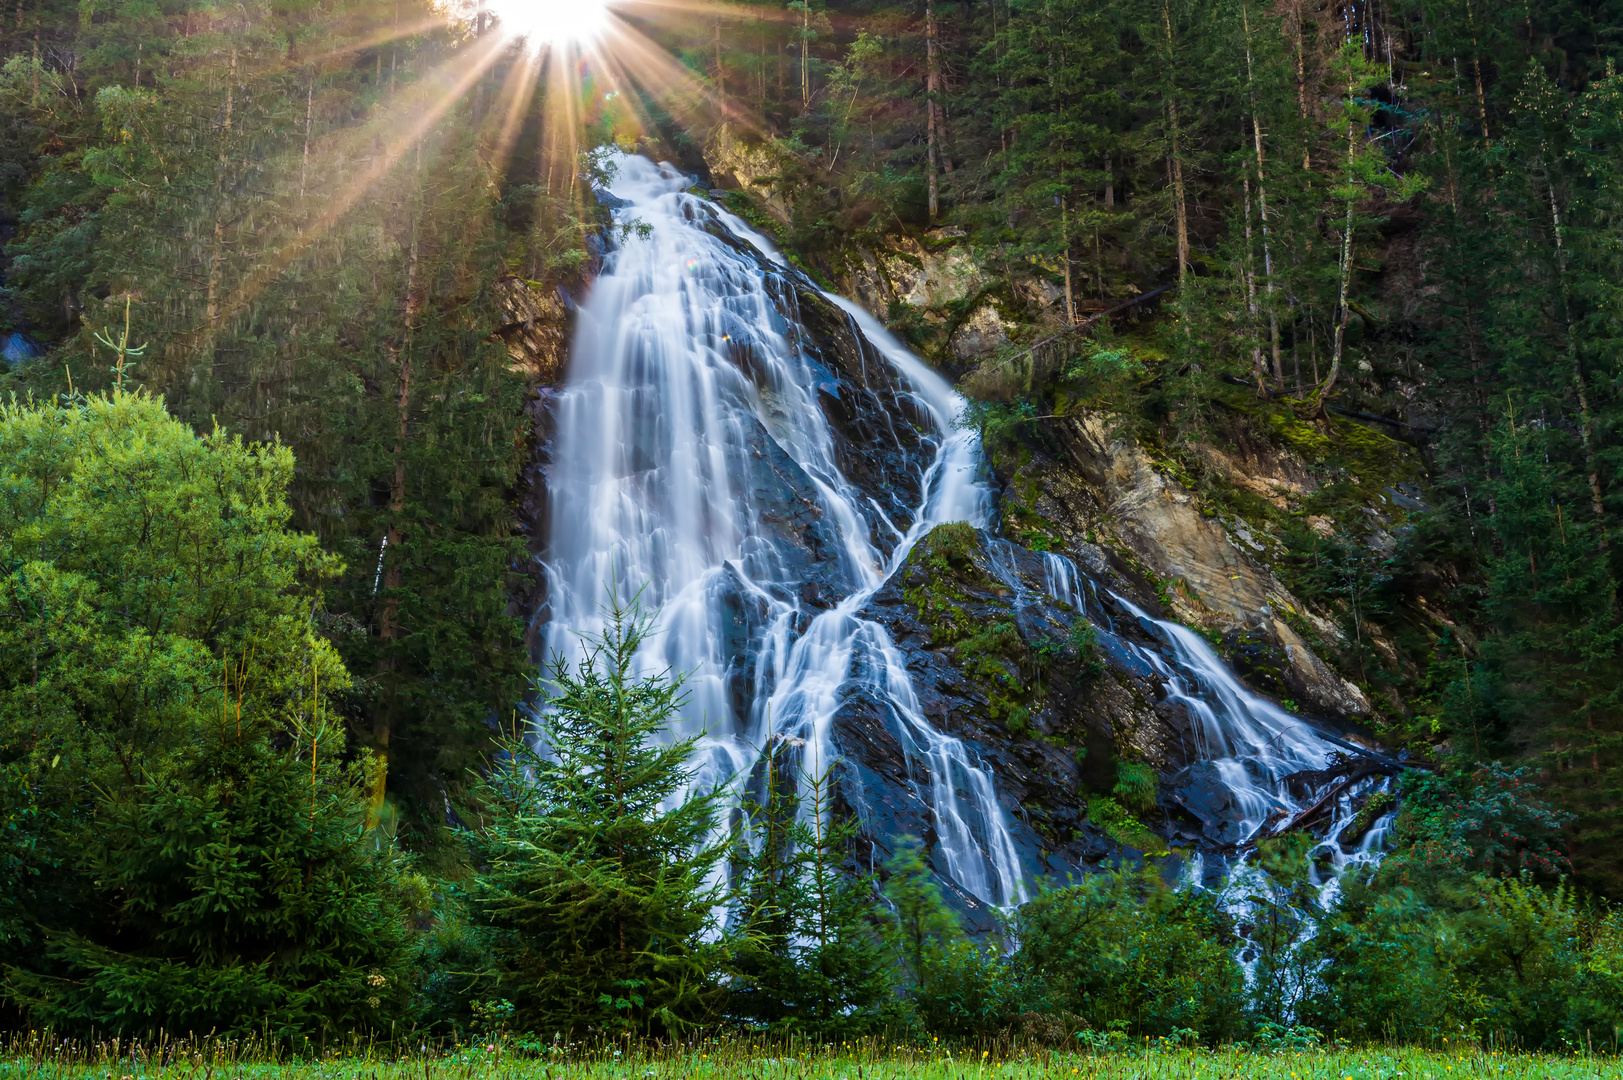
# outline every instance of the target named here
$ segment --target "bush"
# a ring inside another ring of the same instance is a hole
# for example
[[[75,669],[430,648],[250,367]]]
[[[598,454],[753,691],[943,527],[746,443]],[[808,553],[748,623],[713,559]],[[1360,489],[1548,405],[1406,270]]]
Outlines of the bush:
[[[912,1017],[926,1032],[957,1038],[986,1035],[1003,1029],[1023,1010],[1012,969],[994,943],[970,942],[954,914],[947,908],[925,862],[923,845],[916,837],[898,837],[894,855],[887,861],[884,893],[895,914],[889,930],[906,1002],[911,1007]]]
[[[1541,888],[1527,878],[1495,880],[1477,877],[1441,883],[1428,900],[1406,886],[1376,890],[1367,884],[1349,883],[1346,900],[1312,943],[1314,955],[1325,961],[1322,995],[1309,1006],[1320,1024],[1352,1038],[1383,1038],[1424,1042],[1465,1032],[1476,1038],[1494,1037],[1529,1048],[1577,1049],[1598,1034],[1611,1035],[1623,1024],[1623,923],[1617,914],[1584,907],[1567,887]]]
[[[1073,886],[1043,893],[1019,910],[1015,923],[1020,948],[1015,960],[1028,985],[1025,1000],[1078,1015],[1097,1031],[1123,1024],[1135,1035],[1167,1035],[1185,1028],[1212,1042],[1239,1034],[1244,1014],[1244,978],[1233,952],[1237,942],[1229,921],[1207,892],[1171,889],[1151,867],[1139,870],[1120,869],[1092,874]]]

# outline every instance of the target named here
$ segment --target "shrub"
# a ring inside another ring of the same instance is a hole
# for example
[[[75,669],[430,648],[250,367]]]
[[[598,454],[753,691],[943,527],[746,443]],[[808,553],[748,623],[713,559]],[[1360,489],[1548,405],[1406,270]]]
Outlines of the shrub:
[[[1319,1023],[1350,1037],[1428,1041],[1465,1031],[1475,1037],[1493,1036],[1530,1048],[1579,1048],[1597,1033],[1614,1033],[1623,1022],[1623,925],[1618,915],[1584,906],[1567,887],[1541,888],[1527,878],[1498,880],[1478,877],[1442,883],[1426,899],[1408,886],[1377,890],[1364,883],[1349,883],[1347,898],[1312,943],[1313,954],[1325,962],[1322,994],[1309,1006]]]
[[[1244,1008],[1244,977],[1233,953],[1236,940],[1230,922],[1210,894],[1195,890],[1175,891],[1152,869],[1119,869],[1090,875],[1074,886],[1044,892],[1017,912],[1015,926],[1020,948],[1015,960],[1027,986],[1027,999],[1077,1014],[1098,1031],[1121,1023],[1137,1035],[1166,1035],[1186,1028],[1213,1042],[1240,1033]]]

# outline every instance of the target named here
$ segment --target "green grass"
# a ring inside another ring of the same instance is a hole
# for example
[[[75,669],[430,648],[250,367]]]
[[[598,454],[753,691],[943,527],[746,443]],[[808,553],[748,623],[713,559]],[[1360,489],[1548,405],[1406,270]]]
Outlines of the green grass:
[[[46,1080],[572,1080],[1049,1080],[1239,1080],[1463,1080],[1467,1077],[1536,1078],[1623,1077],[1623,1065],[1617,1057],[1583,1054],[1561,1056],[1507,1053],[1472,1044],[1443,1044],[1438,1048],[1342,1048],[1270,1052],[1239,1049],[1188,1049],[1160,1041],[1101,1051],[1024,1046],[999,1039],[991,1049],[869,1041],[829,1047],[728,1040],[700,1040],[684,1046],[568,1048],[504,1040],[404,1048],[350,1039],[339,1049],[306,1042],[270,1048],[259,1042],[69,1043],[38,1036],[18,1036],[0,1061],[0,1077]]]

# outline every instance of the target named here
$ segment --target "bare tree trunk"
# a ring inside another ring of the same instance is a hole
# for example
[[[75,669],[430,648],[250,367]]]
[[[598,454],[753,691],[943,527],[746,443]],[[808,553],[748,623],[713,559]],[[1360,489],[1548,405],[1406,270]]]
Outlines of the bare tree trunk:
[[[472,122],[476,130],[484,117],[487,74],[482,71],[475,83],[471,114]],[[478,0],[476,12],[475,27],[476,40],[482,39],[486,32],[488,15],[485,0]],[[393,60],[391,55],[391,92],[393,79]]]
[[[937,100],[938,82],[938,67],[936,25],[934,10],[934,0],[925,0],[927,59],[927,166],[928,212],[932,222],[938,215],[938,104]]]
[[[1342,239],[1338,304],[1339,310],[1334,329],[1330,370],[1325,381],[1317,390],[1314,401],[1314,411],[1322,413],[1324,401],[1337,381],[1343,352],[1345,329],[1349,316],[1350,284],[1356,199],[1350,189]],[[1355,134],[1351,111],[1354,88],[1350,83],[1346,88],[1347,100],[1347,124],[1346,179],[1349,189],[1354,187]]]
[[[714,50],[716,79],[718,99],[723,116],[725,117],[727,97],[723,62],[722,36],[719,15],[713,23]]]
[[[383,543],[384,552],[393,547],[397,552],[406,535],[400,525],[406,506],[407,480],[406,452],[409,438],[411,391],[411,357],[415,325],[422,303],[418,288],[421,200],[421,144],[420,137],[415,149],[412,214],[410,223],[404,309],[404,335],[399,349],[391,350],[397,371],[396,405],[397,409],[396,440],[392,450],[393,465],[390,492],[391,521]],[[388,757],[396,699],[393,687],[385,684],[383,698],[373,716],[373,743],[378,766],[369,803],[368,825],[379,823],[387,789]],[[404,634],[399,619],[399,599],[393,592],[401,587],[403,578],[399,555],[385,569],[383,584],[390,592],[379,614],[379,636],[386,641],[398,640]],[[394,659],[387,655],[379,664],[381,671],[393,671]]]
[[[1473,49],[1472,59],[1475,77],[1475,86],[1479,110],[1480,123],[1484,140],[1491,141],[1486,113],[1485,100],[1479,48],[1472,5],[1467,0],[1466,7]]]
[[[305,194],[309,157],[310,144],[313,122],[313,89],[315,78],[315,68],[312,68],[307,89],[307,101],[306,120],[301,161],[301,172],[299,190],[299,199],[303,199]]]
[[[802,35],[800,47],[802,104],[802,114],[809,112],[810,96],[809,61],[809,46],[810,30],[809,26],[810,0],[804,0],[802,8]]]
[[[1168,107],[1172,117],[1173,153],[1169,158],[1169,170],[1175,203],[1174,208],[1176,232],[1179,286],[1185,285],[1189,258],[1189,247],[1187,217],[1181,162],[1177,156],[1176,119],[1176,105],[1169,100]]]
[[[1296,36],[1297,51],[1296,56],[1296,74],[1300,117],[1305,127],[1308,116],[1305,70],[1305,43],[1302,24],[1302,0],[1297,0],[1293,8]],[[1303,170],[1311,170],[1310,142],[1306,142],[1303,149]]]
[[[1337,380],[1342,357],[1345,331],[1349,313],[1348,301],[1350,284],[1352,245],[1354,222],[1354,203],[1349,199],[1342,241],[1341,268],[1338,298],[1339,313],[1334,328],[1330,368],[1324,383],[1319,387],[1314,400],[1314,412],[1322,411],[1324,401],[1333,388]]]
[[[1248,6],[1242,2],[1241,9],[1246,46],[1247,78],[1252,107],[1252,127],[1257,168],[1259,216],[1263,246],[1269,328],[1274,379],[1276,388],[1283,386],[1283,376],[1277,318],[1273,300],[1275,285],[1272,272],[1271,253],[1271,235],[1268,217],[1265,184],[1263,141],[1256,105],[1249,27]]]
[[[396,0],[393,17],[394,29],[393,41],[397,43],[391,47],[388,92],[389,96],[393,96],[395,88],[397,63],[398,59],[399,23],[399,4]]]
[[[1553,169],[1547,169],[1546,177],[1563,307],[1567,352],[1580,409],[1580,435],[1585,457],[1593,510],[1597,521],[1597,544],[1602,553],[1607,550],[1605,509],[1597,459],[1593,444],[1593,419],[1578,352],[1575,329],[1571,313],[1570,292],[1566,270],[1563,231],[1553,180]]]
[[[1188,223],[1179,140],[1179,130],[1175,89],[1168,94],[1167,102],[1170,142],[1169,168],[1175,203],[1174,207],[1177,239],[1178,279],[1181,288],[1185,284],[1189,257]],[[1170,7],[1167,0],[1163,0],[1163,21],[1167,47],[1167,62],[1170,68],[1174,61],[1174,43],[1170,17]]]
[[[206,287],[206,320],[210,331],[217,327],[219,318],[218,297],[223,257],[223,223],[226,207],[227,160],[226,143],[229,138],[233,121],[234,93],[237,65],[237,53],[234,48],[230,53],[221,145],[218,157],[217,205],[212,233],[212,247]]]
[[[1067,324],[1075,326],[1076,320],[1074,305],[1071,258],[1068,227],[1067,206],[1065,198],[1061,197],[1060,202],[1061,212],[1062,252]]]
[[[1115,195],[1112,157],[1108,153],[1104,159],[1105,184],[1104,189],[1104,204],[1106,208],[1113,208],[1115,204]]]
[[[1258,397],[1267,398],[1265,371],[1258,333],[1259,315],[1256,293],[1253,259],[1253,239],[1250,182],[1247,176],[1242,178],[1245,222],[1245,254],[1242,271],[1245,281],[1252,347],[1253,370],[1257,383]]]

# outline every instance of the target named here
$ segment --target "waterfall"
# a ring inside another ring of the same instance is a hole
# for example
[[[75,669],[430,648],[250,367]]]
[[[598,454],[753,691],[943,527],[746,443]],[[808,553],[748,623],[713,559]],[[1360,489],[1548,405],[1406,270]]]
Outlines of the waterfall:
[[[891,809],[904,803],[929,843],[930,865],[954,888],[986,905],[1008,907],[1028,898],[1022,859],[1032,859],[1036,839],[1008,816],[991,771],[964,741],[935,726],[925,714],[902,651],[867,607],[925,534],[946,521],[988,528],[994,509],[973,431],[955,425],[963,403],[951,387],[860,308],[813,286],[764,238],[707,199],[687,193],[690,177],[643,158],[618,154],[606,199],[614,208],[617,241],[579,315],[565,386],[552,398],[552,442],[546,474],[545,604],[536,616],[549,662],[578,663],[585,638],[602,633],[608,592],[639,596],[656,630],[636,658],[639,674],[685,673],[690,696],[670,736],[697,737],[694,788],[720,787],[740,809],[764,773],[764,754],[783,754],[804,785],[827,774],[843,776],[838,720],[854,700],[878,717],[901,746],[904,775],[840,785],[846,804],[868,824],[884,816],[866,800],[875,790]],[[1044,553],[1041,577],[1047,596],[1023,584],[1013,546],[988,539],[988,569],[1010,587],[1018,611],[1057,601],[1093,619],[1108,651],[1158,679],[1189,716],[1195,743],[1180,791],[1207,799],[1205,849],[1228,852],[1320,793],[1292,792],[1291,775],[1327,766],[1338,742],[1243,686],[1199,635],[1106,592],[1062,554]],[[1386,781],[1370,780],[1340,797],[1314,870],[1326,890],[1347,862],[1378,860],[1390,813],[1354,845],[1339,844],[1358,797]],[[1152,648],[1117,631],[1110,610],[1137,623],[1160,644]],[[837,366],[814,341],[813,322],[844,342]]]
[[[789,750],[804,783],[841,760],[831,729],[842,700],[857,692],[881,703],[904,736],[911,796],[928,809],[935,869],[986,904],[1008,905],[1026,898],[1023,874],[992,776],[957,739],[933,727],[923,715],[903,660],[884,627],[858,614],[926,532],[945,521],[987,526],[994,500],[982,482],[975,435],[953,425],[963,403],[948,385],[865,313],[835,296],[867,358],[890,366],[910,414],[897,442],[919,441],[909,474],[888,485],[919,492],[904,516],[850,480],[822,402],[839,390],[820,361],[808,355],[797,313],[797,288],[808,289],[765,240],[709,201],[687,193],[690,177],[642,158],[618,154],[610,187],[619,238],[580,313],[565,385],[556,398],[554,450],[546,481],[549,504],[542,639],[547,655],[572,665],[583,655],[582,637],[601,633],[609,588],[656,613],[655,633],[637,658],[640,673],[686,672],[690,694],[674,737],[699,736],[694,785],[719,786],[740,802],[769,744]],[[817,557],[815,590],[808,583],[808,549]]]

